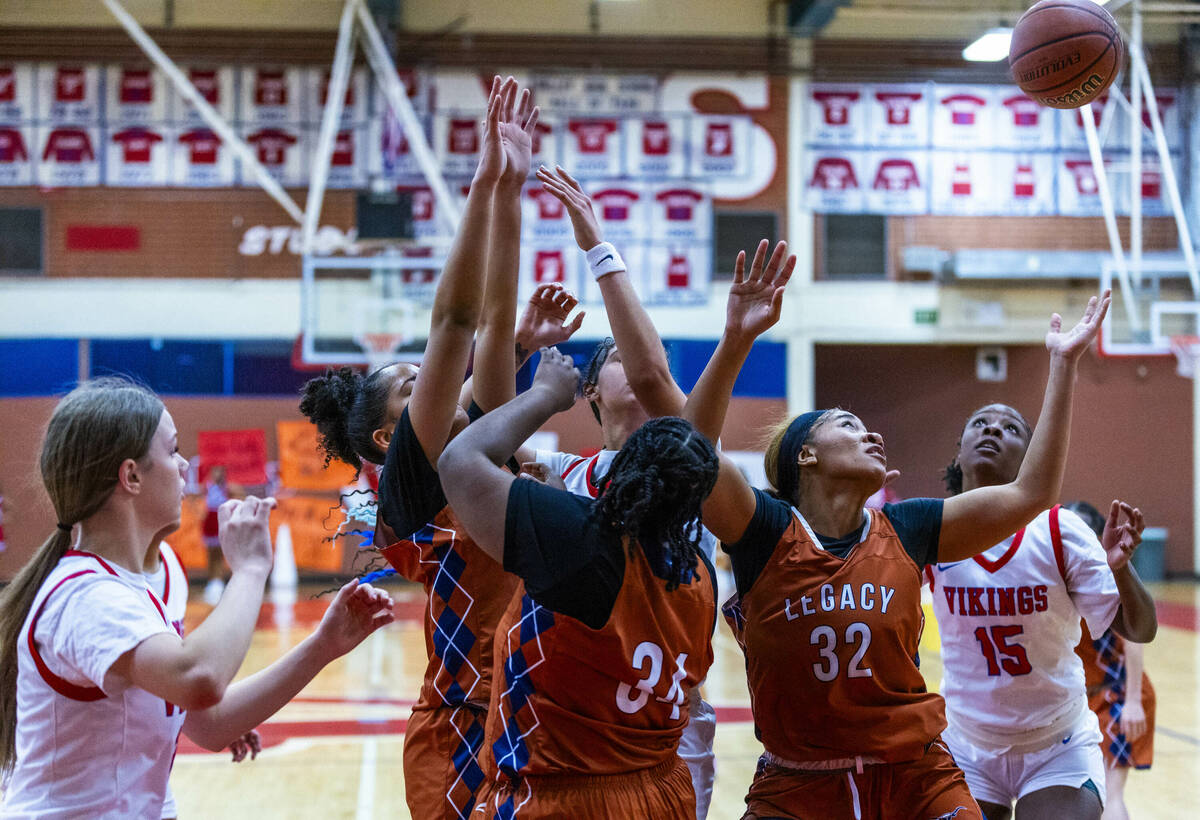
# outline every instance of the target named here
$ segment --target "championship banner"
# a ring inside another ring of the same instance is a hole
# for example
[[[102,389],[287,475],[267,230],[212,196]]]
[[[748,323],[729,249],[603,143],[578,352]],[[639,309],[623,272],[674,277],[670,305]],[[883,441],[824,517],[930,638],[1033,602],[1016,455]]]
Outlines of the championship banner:
[[[191,187],[226,187],[234,184],[235,174],[232,153],[215,133],[206,127],[188,127],[174,134],[171,147],[170,180],[172,184]]]
[[[12,123],[33,121],[36,117],[34,82],[34,67],[29,64],[0,63],[0,121]]]
[[[343,101],[343,105],[339,122],[343,128],[367,121],[368,78],[364,69],[351,71]],[[322,120],[326,102],[331,70],[327,68],[309,68],[304,75],[307,116],[309,122],[316,124]]]
[[[614,118],[571,118],[566,122],[564,138],[564,165],[576,179],[619,176],[622,172],[622,161],[620,121]]]
[[[686,165],[685,145],[687,137],[687,118],[680,116],[665,116],[642,119],[626,119],[625,127],[626,166],[631,176],[648,179],[684,176]]]
[[[98,65],[42,63],[38,65],[36,73],[37,101],[37,116],[39,120],[61,123],[91,123],[99,120],[100,114],[99,84],[100,70]]]
[[[281,185],[294,187],[306,184],[309,170],[307,155],[308,147],[302,131],[288,127],[278,127],[271,125],[258,127],[248,126],[244,128],[242,136],[255,150],[258,160]]]
[[[285,124],[294,127],[305,120],[303,104],[303,74],[300,68],[266,67],[242,67],[241,72],[241,100],[240,121],[249,124]]]
[[[864,198],[867,210],[874,213],[897,214],[912,214],[927,213],[929,209],[929,188],[930,180],[929,155],[927,151],[896,148],[891,150],[866,152],[863,169],[870,172],[862,181],[865,187]]]
[[[929,116],[929,84],[881,85],[864,88],[867,111],[867,127],[866,144],[874,146],[900,146],[923,147],[928,144],[930,131]]]
[[[988,148],[994,147],[993,108],[990,104],[993,96],[993,86],[954,86],[938,85],[935,90],[932,125],[932,143],[935,147]]]
[[[181,68],[201,97],[227,121],[235,119],[236,103],[234,89],[234,69],[227,67],[192,66]],[[174,121],[197,127],[204,126],[204,122],[196,109],[179,95],[172,85],[170,96],[169,117]]]
[[[37,144],[34,140],[34,129],[26,126],[13,126],[0,124],[0,186],[15,186],[32,185],[34,164],[31,151],[36,152]]]
[[[619,183],[603,187],[592,192],[591,197],[605,237],[608,241],[617,242],[645,241],[651,239],[647,227],[650,223],[649,214],[652,198],[646,189],[627,184]]]
[[[869,167],[866,152],[835,149],[811,150],[808,155],[810,165],[806,170],[806,205],[816,211],[828,213],[861,213],[866,210],[865,187],[873,183],[873,178],[868,176],[874,169]]]
[[[284,487],[295,490],[316,491],[338,491],[343,487],[354,483],[356,478],[354,469],[335,458],[326,466],[324,453],[319,448],[317,427],[305,420],[288,420],[276,422],[276,429],[279,452],[279,479]]]
[[[107,159],[105,181],[108,185],[141,187],[165,185],[169,179],[169,156],[171,152],[171,143],[160,130],[140,125],[133,125],[107,135]]]
[[[163,74],[148,66],[132,66],[110,65],[106,70],[107,105],[106,117],[110,124],[125,125],[139,123],[162,122],[167,118],[167,83]]]
[[[276,538],[280,524],[287,524],[290,531],[295,562],[298,569],[327,573],[340,573],[343,568],[343,556],[347,539],[335,538],[339,525],[344,519],[344,514],[338,501],[329,497],[293,496],[277,499],[277,507],[271,514],[272,530]],[[357,540],[350,539],[349,543],[356,544]]]
[[[806,115],[808,125],[807,142],[826,145],[864,145],[867,141],[867,108],[865,96],[869,90],[868,86],[815,84],[811,87]]]
[[[266,447],[265,434],[263,429],[200,431],[198,435],[198,454],[200,458],[200,480],[204,481],[213,466],[220,465],[226,467],[226,478],[229,483],[250,487],[263,485],[267,483],[266,466]]]
[[[95,186],[101,183],[100,164],[96,150],[104,150],[100,143],[101,133],[99,127],[63,124],[56,126],[43,126],[38,129],[39,147],[36,174],[38,184],[68,187],[73,186]]]

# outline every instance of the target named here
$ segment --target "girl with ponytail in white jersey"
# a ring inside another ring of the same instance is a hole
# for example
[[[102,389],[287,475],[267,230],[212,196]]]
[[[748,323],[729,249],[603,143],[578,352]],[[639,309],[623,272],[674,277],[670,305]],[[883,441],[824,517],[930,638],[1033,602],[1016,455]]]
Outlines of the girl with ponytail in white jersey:
[[[1083,667],[1074,650],[1080,638],[1081,616],[1095,635],[1109,629],[1142,644],[1153,639],[1157,626],[1154,604],[1130,562],[1142,529],[1141,512],[1114,500],[1100,540],[1075,513],[1055,505],[1013,535],[972,559],[926,566],[942,643],[944,674],[942,688],[949,728],[942,734],[988,820],[1009,820],[1014,801],[1018,818],[1100,819],[1106,787],[1097,718],[1088,708]],[[993,403],[972,413],[960,435],[957,454],[944,475],[950,495],[1011,482],[1021,468],[1031,437],[1030,426],[1016,409]]]
[[[160,818],[179,732],[210,751],[222,749],[282,707],[328,662],[350,650],[375,629],[392,620],[390,597],[354,582],[341,589],[315,633],[271,667],[231,686],[250,642],[272,560],[267,519],[274,499],[231,500],[220,510],[221,545],[233,573],[222,598],[205,622],[184,639],[170,622],[161,599],[144,576],[148,550],[179,527],[186,461],[179,455],[174,421],[155,394],[121,379],[100,379],[80,385],[58,404],[50,419],[40,458],[41,475],[58,521],[55,530],[0,595],[0,772],[7,782],[0,816],[7,818]]]

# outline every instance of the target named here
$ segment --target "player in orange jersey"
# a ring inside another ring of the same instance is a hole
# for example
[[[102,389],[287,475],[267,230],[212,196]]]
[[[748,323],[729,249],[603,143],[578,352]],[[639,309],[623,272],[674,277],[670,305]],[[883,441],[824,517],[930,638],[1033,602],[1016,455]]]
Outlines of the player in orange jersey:
[[[1124,788],[1131,769],[1148,769],[1152,766],[1156,707],[1155,691],[1144,669],[1144,645],[1124,639],[1110,627],[1095,640],[1083,621],[1081,639],[1075,651],[1082,660],[1090,708],[1096,714],[1103,735],[1100,744],[1105,766],[1106,796],[1102,820],[1128,820],[1129,814],[1124,801]],[[1064,506],[1078,515],[1100,538],[1104,532],[1106,519],[1096,508],[1087,502],[1077,501]]]
[[[927,691],[915,660],[923,621],[920,599],[921,569],[929,562],[961,560],[991,546],[1055,501],[1065,465],[1076,362],[1097,331],[1110,300],[1108,293],[1090,302],[1082,322],[1065,333],[1056,314],[1046,339],[1052,362],[1042,416],[1017,480],[1003,486],[983,488],[945,500],[915,499],[866,512],[864,504],[884,483],[888,467],[882,440],[852,414],[836,409],[801,414],[778,433],[766,455],[766,472],[777,490],[773,496],[750,487],[735,466],[723,458],[717,487],[704,505],[703,519],[731,556],[740,602],[752,705],[765,751],[747,798],[746,818],[982,818],[953,759],[938,738],[946,725],[942,698]],[[766,262],[767,242],[762,242],[747,277],[744,254],[739,255],[730,292],[725,333],[688,401],[684,416],[711,438],[720,433],[735,379],[755,339],[778,320],[783,290],[777,276],[784,267],[782,246]]]
[[[300,409],[317,424],[326,452],[357,468],[364,460],[382,465],[374,543],[396,572],[424,585],[430,599],[425,618],[427,673],[405,735],[404,764],[407,803],[413,818],[463,818],[472,810],[482,776],[477,757],[482,740],[492,672],[492,642],[498,621],[518,585],[517,578],[501,573],[464,533],[447,501],[435,465],[446,443],[484,411],[499,406],[515,394],[514,330],[520,233],[520,190],[530,170],[532,137],[539,116],[527,89],[519,94],[516,82],[495,78],[490,96],[481,159],[467,197],[460,225],[437,287],[423,366],[400,362],[361,377],[347,367],[308,382]],[[550,319],[536,324],[534,337],[521,339],[526,349],[567,338],[579,324],[565,325],[551,313],[571,305],[544,290],[535,295],[535,308]],[[473,378],[464,385],[473,339],[476,343]]]
[[[717,458],[712,445],[689,424],[675,416],[649,420],[629,437],[601,482],[600,495],[594,500],[511,475],[499,466],[550,416],[573,405],[579,375],[568,357],[547,348],[530,389],[469,427],[447,447],[438,464],[448,496],[477,545],[524,581],[524,593],[513,600],[498,630],[497,664],[485,744],[489,781],[472,818],[654,818],[658,820],[694,820],[695,803],[689,770],[676,751],[687,717],[688,692],[704,678],[713,658],[710,639],[716,616],[714,573],[699,547],[699,506],[717,478]]]

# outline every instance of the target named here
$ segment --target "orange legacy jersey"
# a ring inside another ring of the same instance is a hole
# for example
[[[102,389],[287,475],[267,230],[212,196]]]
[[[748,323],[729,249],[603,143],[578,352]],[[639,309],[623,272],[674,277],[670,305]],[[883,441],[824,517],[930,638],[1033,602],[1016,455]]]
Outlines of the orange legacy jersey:
[[[807,762],[870,755],[891,763],[919,758],[946,725],[942,698],[927,691],[916,660],[924,620],[920,598],[921,575],[885,514],[872,510],[869,531],[843,561],[817,545],[794,512],[770,559],[741,602],[749,680],[756,723],[767,751],[785,760]]]
[[[571,617],[548,610],[525,593],[512,601],[497,634],[501,652],[487,728],[488,771],[493,777],[556,774],[608,775],[650,768],[673,757],[688,717],[687,692],[705,678],[713,657],[710,639],[716,618],[714,577],[706,560],[699,561],[693,581],[668,593],[663,580],[654,575],[640,547],[627,554],[622,584],[609,619],[601,629],[593,629]]]

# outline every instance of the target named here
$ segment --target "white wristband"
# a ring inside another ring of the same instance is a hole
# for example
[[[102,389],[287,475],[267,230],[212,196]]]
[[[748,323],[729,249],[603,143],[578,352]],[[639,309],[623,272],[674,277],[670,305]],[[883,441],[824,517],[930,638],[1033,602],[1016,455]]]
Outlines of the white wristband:
[[[586,258],[593,277],[597,280],[610,273],[628,270],[616,247],[607,242],[603,242],[586,252]]]

